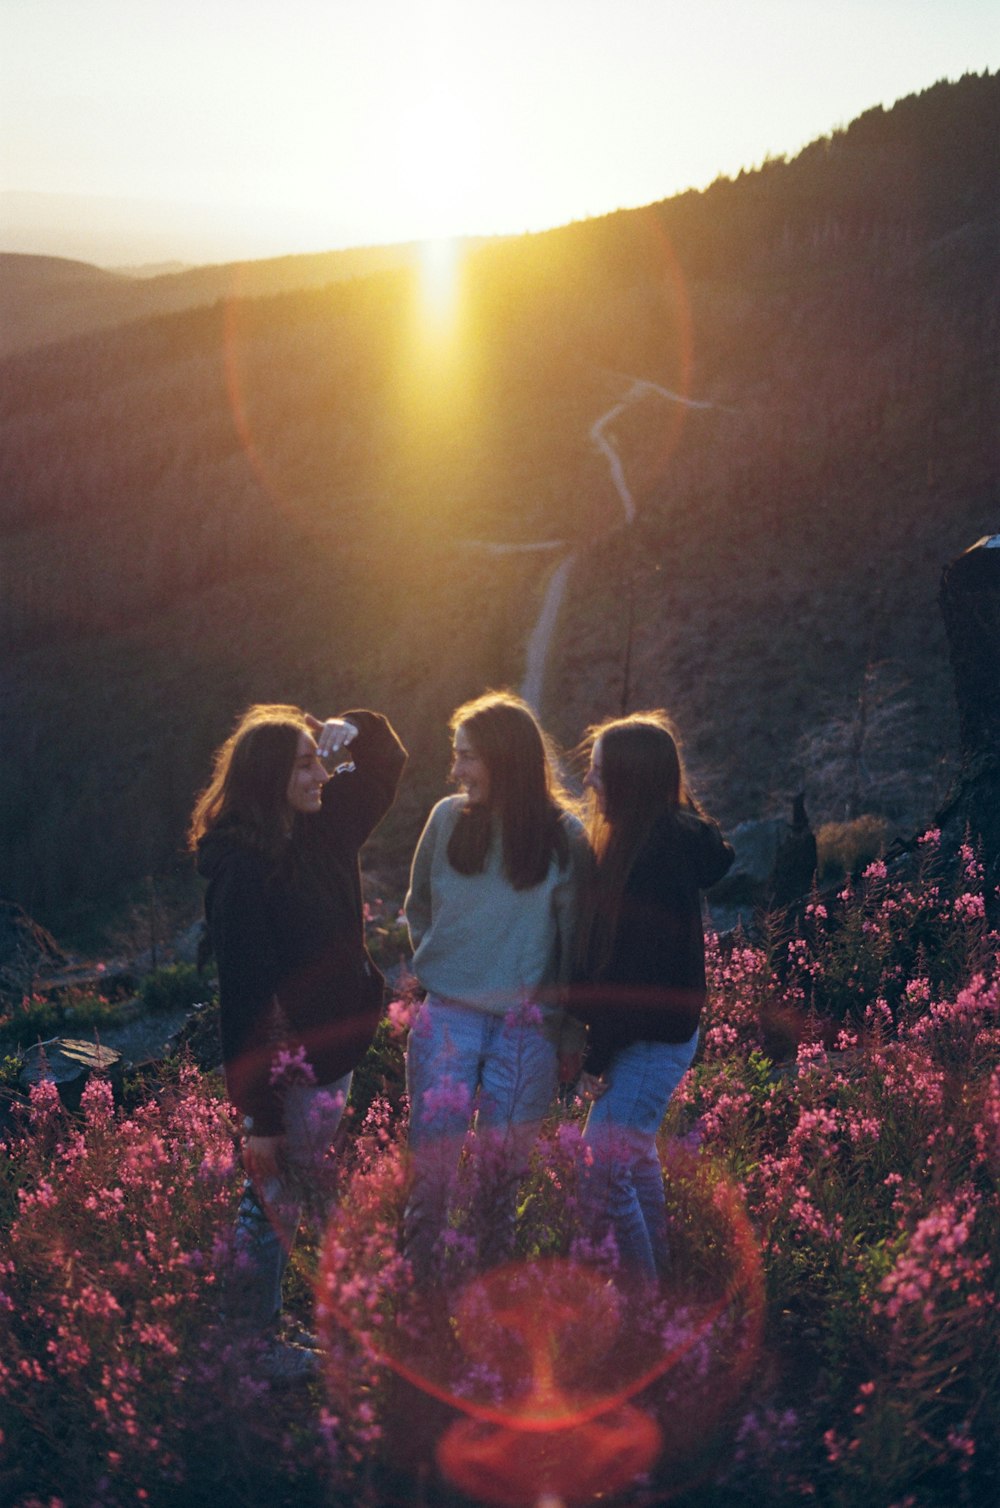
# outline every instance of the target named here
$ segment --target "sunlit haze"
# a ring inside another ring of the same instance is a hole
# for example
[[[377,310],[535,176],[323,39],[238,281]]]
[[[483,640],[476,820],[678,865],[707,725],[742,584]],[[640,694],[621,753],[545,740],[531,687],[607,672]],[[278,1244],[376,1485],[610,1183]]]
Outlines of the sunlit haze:
[[[262,255],[449,235],[520,232],[660,199],[801,147],[866,110],[950,78],[1000,65],[1000,9],[993,0],[778,0],[508,0],[503,6],[478,0],[246,0],[238,7],[210,0],[6,0],[0,13],[1,249],[60,252],[58,206],[12,199],[10,194],[130,201],[120,217],[138,245],[147,230],[162,254],[184,259]],[[38,245],[13,244],[16,215],[28,209],[39,224]]]

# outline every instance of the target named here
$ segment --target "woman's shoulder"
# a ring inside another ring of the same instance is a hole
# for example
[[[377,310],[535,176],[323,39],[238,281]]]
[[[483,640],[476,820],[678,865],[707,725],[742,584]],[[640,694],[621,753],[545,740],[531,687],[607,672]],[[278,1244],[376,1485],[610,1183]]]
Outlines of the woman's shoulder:
[[[456,817],[466,805],[465,797],[458,793],[454,793],[440,799],[431,810],[428,820],[441,821]]]
[[[679,870],[689,876],[699,887],[704,888],[713,883],[727,870],[732,861],[732,849],[725,839],[717,823],[711,818],[692,808],[681,807],[659,815],[636,859],[635,869],[650,868],[667,863],[675,873]]]
[[[239,828],[226,826],[206,834],[199,844],[197,856],[197,867],[199,874],[210,882],[239,883],[264,883],[272,867],[261,850]]]
[[[451,794],[438,801],[432,808],[426,820],[424,831],[425,835],[442,830],[451,830],[465,806],[465,798],[459,794]]]

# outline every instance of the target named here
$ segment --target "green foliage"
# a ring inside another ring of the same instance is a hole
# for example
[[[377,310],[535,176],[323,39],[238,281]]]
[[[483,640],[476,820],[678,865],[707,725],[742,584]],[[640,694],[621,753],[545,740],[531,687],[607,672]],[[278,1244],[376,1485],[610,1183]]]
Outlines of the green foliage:
[[[57,1035],[66,1035],[75,1032],[86,1035],[120,1022],[122,1008],[102,994],[76,989],[66,989],[53,998],[37,995],[27,997],[9,1006],[0,1018],[0,1051],[6,1046],[24,1048]]]
[[[405,1092],[405,1032],[388,1017],[383,1017],[379,1024],[374,1042],[354,1072],[348,1109],[351,1124],[356,1127],[363,1123],[373,1103],[380,1098],[388,1103],[396,1114],[400,1113]]]
[[[158,969],[144,978],[139,988],[139,1001],[145,1010],[166,1012],[182,1008],[187,1008],[210,998],[212,991],[211,983],[193,964],[179,963]]]
[[[25,1061],[19,1055],[0,1053],[0,1090],[15,1087],[20,1073]]]
[[[365,941],[371,955],[378,967],[388,976],[405,969],[411,953],[406,923],[400,905],[393,906],[381,897],[376,897],[365,902]]]
[[[821,825],[816,832],[817,850],[817,878],[820,885],[856,875],[883,854],[887,845],[890,825],[885,817],[869,813],[847,822],[828,822]]]
[[[660,1430],[661,1454],[648,1481],[620,1499],[636,1506],[667,1500],[703,1508],[747,1501],[788,1508],[807,1500],[844,1508],[913,1501],[914,1508],[948,1508],[988,1501],[1000,1461],[1000,1350],[994,1289],[1000,1236],[1000,1114],[998,937],[985,929],[980,865],[969,848],[946,873],[932,832],[908,876],[885,874],[879,864],[843,892],[835,917],[814,902],[807,930],[782,959],[746,944],[708,950],[710,996],[700,1056],[675,1093],[661,1145],[670,1228],[670,1275],[659,1296],[634,1302],[613,1250],[589,1239],[578,1202],[583,1103],[560,1104],[544,1124],[518,1198],[512,1263],[500,1192],[511,1172],[499,1145],[472,1135],[463,1150],[431,1301],[400,1253],[400,1225],[408,1188],[401,1051],[413,996],[395,1001],[355,1082],[352,1118],[336,1150],[339,1198],[324,1234],[297,1241],[285,1293],[292,1312],[308,1324],[311,1304],[326,1353],[325,1394],[273,1400],[262,1395],[248,1359],[218,1327],[217,1254],[231,1224],[241,1178],[219,1081],[185,1064],[164,1067],[150,1096],[114,1111],[109,1084],[92,1079],[77,1116],[67,1115],[52,1084],[33,1090],[23,1132],[0,1144],[0,1225],[13,1261],[0,1263],[0,1388],[18,1498],[26,1504],[74,1489],[117,1508],[142,1493],[164,1508],[177,1499],[207,1508],[236,1472],[240,1503],[370,1507],[411,1497],[384,1493],[383,1472],[397,1470],[425,1384],[493,1412],[525,1401],[521,1353],[550,1385],[631,1400]],[[798,1021],[794,1059],[776,1061],[764,1023],[777,1010]],[[852,956],[871,995],[842,1015]],[[426,1459],[453,1412],[435,1412],[424,1439]],[[388,1352],[409,1380],[405,1389],[380,1359]]]

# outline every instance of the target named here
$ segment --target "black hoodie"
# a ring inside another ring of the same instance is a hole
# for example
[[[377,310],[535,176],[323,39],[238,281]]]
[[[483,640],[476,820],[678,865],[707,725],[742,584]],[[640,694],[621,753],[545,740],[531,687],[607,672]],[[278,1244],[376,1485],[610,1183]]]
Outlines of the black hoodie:
[[[685,1042],[696,1030],[707,991],[700,891],[719,881],[733,863],[733,850],[714,822],[685,807],[659,817],[629,870],[622,898],[610,959],[599,980],[582,981],[573,987],[570,1010],[590,1027],[586,1067],[593,1074],[603,1073],[617,1052],[634,1041]]]
[[[365,949],[358,852],[392,803],[407,755],[387,720],[377,713],[356,709],[341,715],[359,729],[349,749],[356,771],[335,776],[323,788],[321,810],[314,815],[296,814],[286,849],[277,863],[249,844],[236,826],[221,823],[205,835],[198,847],[197,870],[208,880],[205,913],[219,975],[222,1049],[228,1094],[233,1102],[251,1121],[254,1135],[278,1135],[283,1129],[280,1097],[271,1081],[277,1022],[285,1028],[293,1046],[302,1045],[318,1085],[330,1083],[355,1068],[373,1039],[380,1015],[384,980]]]

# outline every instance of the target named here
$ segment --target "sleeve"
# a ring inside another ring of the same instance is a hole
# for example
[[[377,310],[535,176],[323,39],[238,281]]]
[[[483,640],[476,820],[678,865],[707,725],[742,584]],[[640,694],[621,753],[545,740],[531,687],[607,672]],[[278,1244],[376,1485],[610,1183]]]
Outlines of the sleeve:
[[[249,852],[235,851],[225,862],[212,884],[207,899],[207,917],[218,969],[222,1055],[227,1088],[231,1101],[246,1115],[252,1117],[255,1135],[277,1135],[283,1130],[280,1103],[270,1081],[273,1044],[271,1037],[275,997],[280,978],[280,967],[266,905],[263,861]]]
[[[379,713],[356,708],[338,715],[357,726],[358,734],[348,748],[355,767],[352,773],[334,777],[324,786],[321,819],[324,831],[335,833],[340,842],[348,835],[353,846],[360,848],[392,805],[407,758],[405,749],[388,720]]]
[[[440,825],[442,805],[438,804],[432,811],[419,838],[412,861],[409,885],[403,907],[412,949],[416,950],[429,928],[432,920],[431,875]]]
[[[728,871],[734,860],[734,848],[724,837],[717,823],[711,819],[686,811],[679,811],[675,818],[681,837],[683,847],[687,850],[693,883],[703,890],[707,889],[718,882]]]

